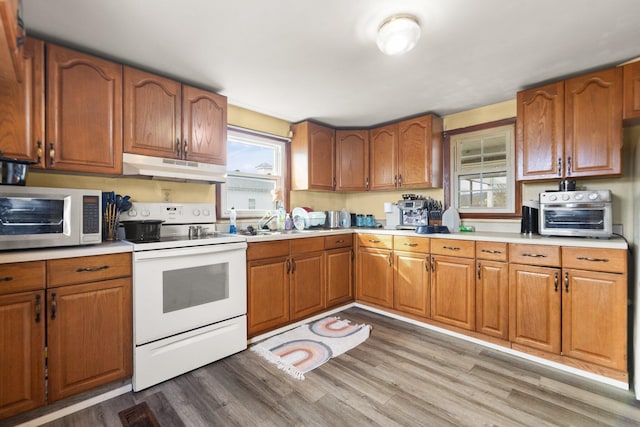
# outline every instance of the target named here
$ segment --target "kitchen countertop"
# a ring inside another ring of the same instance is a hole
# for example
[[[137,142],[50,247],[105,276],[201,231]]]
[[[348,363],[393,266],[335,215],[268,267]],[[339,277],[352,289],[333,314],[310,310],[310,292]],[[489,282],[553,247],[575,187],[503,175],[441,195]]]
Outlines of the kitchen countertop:
[[[114,242],[107,242],[95,245],[87,245],[57,248],[13,250],[0,252],[0,264],[7,263],[33,261],[54,259],[100,255],[113,254],[117,253],[132,252],[133,247],[130,243],[123,241],[118,241]]]
[[[245,236],[248,243],[288,239],[357,233],[369,233],[430,238],[435,239],[451,239],[529,244],[600,248],[613,249],[628,249],[627,243],[623,238],[614,236],[610,239],[599,239],[575,237],[555,237],[535,235],[527,236],[519,233],[485,232],[470,232],[423,234],[418,234],[411,230],[400,230],[377,228],[351,228],[349,229],[324,229],[295,231],[273,232],[273,234],[250,236]]]

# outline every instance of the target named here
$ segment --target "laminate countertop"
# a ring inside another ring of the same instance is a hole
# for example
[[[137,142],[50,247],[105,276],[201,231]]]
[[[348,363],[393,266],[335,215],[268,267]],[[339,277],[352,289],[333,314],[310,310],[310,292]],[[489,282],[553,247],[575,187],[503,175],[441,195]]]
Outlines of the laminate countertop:
[[[12,250],[0,252],[0,264],[16,262],[20,262],[45,260],[99,255],[103,255],[127,252],[132,252],[133,245],[125,241],[116,241],[114,242],[109,242],[93,245],[87,245],[57,248]]]

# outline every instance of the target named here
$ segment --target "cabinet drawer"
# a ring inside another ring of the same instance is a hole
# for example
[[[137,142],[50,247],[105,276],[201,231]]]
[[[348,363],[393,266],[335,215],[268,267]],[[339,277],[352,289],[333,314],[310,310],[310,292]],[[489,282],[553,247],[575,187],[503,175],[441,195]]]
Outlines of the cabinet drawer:
[[[363,233],[357,235],[359,246],[366,247],[380,248],[387,249],[393,249],[393,235],[385,235],[375,234]]]
[[[562,247],[562,264],[563,268],[569,268],[585,270],[619,273],[626,273],[627,269],[627,250],[608,249],[567,247]]]
[[[279,240],[275,241],[254,243],[249,243],[247,248],[246,259],[249,260],[262,259],[280,257],[285,257],[289,255],[289,240]]]
[[[324,237],[310,237],[312,238],[307,238],[291,239],[290,244],[290,248],[291,254],[300,253],[320,251],[324,250]]]
[[[132,257],[130,253],[70,258],[51,260],[47,261],[48,288],[57,287],[66,285],[91,282],[117,278],[131,276],[132,272]]]
[[[0,266],[0,295],[41,289],[45,288],[46,271],[45,266],[45,261],[33,261],[29,262],[25,262],[2,264]]]
[[[402,236],[394,236],[393,242],[395,250],[402,251],[416,252],[423,253],[429,253],[430,247],[430,239],[422,237]]]
[[[324,249],[332,249],[337,248],[348,247],[352,246],[352,234],[343,234],[341,235],[326,236],[324,239]]]
[[[534,265],[560,267],[561,253],[560,246],[540,245],[518,244],[509,244],[509,262],[530,265]]]
[[[431,239],[431,253],[435,255],[442,255],[469,258],[475,258],[475,241],[447,239]]]
[[[494,242],[476,241],[476,255],[477,259],[489,260],[502,261],[508,261],[508,244],[503,242]]]

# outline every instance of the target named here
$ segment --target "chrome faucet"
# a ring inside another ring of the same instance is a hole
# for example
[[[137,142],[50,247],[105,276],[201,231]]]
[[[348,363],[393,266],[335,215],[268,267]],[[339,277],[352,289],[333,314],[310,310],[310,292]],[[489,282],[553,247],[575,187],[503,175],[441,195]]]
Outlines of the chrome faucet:
[[[258,222],[258,229],[260,230],[266,228],[268,228],[268,224],[275,218],[276,218],[276,215],[272,215],[270,211],[268,211]]]

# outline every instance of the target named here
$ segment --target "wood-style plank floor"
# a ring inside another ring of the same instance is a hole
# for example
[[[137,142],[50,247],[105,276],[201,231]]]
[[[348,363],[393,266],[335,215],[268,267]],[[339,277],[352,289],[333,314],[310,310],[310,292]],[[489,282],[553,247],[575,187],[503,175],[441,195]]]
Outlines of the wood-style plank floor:
[[[121,426],[117,412],[145,400],[163,426],[460,426],[640,426],[640,402],[629,392],[571,375],[484,347],[353,307],[341,313],[340,317],[374,326],[371,335],[366,342],[307,374],[304,381],[295,380],[250,351],[245,351],[138,393],[128,393],[47,424],[51,426]]]

